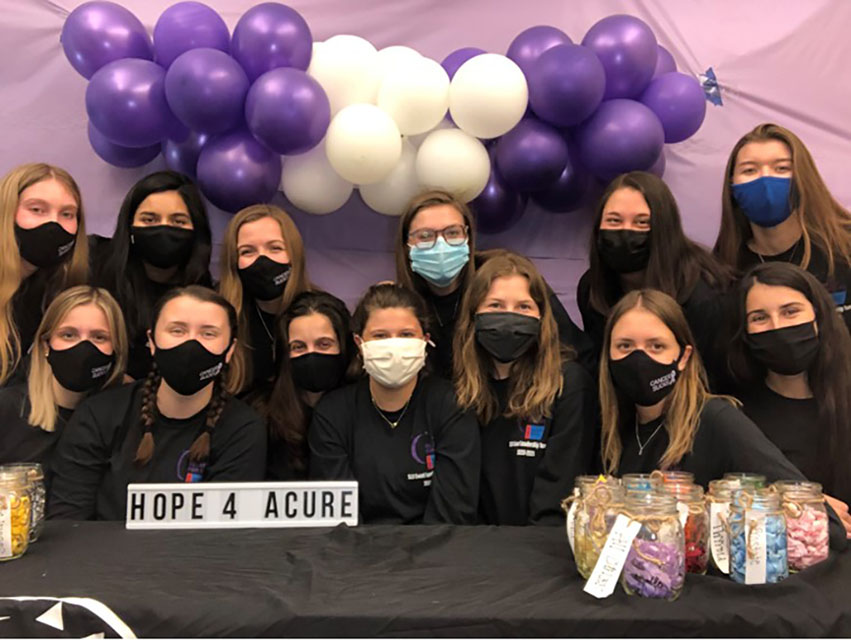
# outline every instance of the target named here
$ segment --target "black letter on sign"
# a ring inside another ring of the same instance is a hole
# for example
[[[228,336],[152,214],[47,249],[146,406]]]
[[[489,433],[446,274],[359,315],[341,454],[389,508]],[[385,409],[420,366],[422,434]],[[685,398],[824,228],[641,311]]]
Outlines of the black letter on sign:
[[[157,520],[163,520],[166,515],[166,508],[167,500],[165,494],[157,493],[154,497],[154,518]]]
[[[199,492],[194,492],[192,495],[192,507],[191,518],[194,520],[198,520],[203,519],[203,515],[201,514],[203,493]]]
[[[295,518],[297,515],[297,510],[295,507],[291,506],[291,502],[294,501],[297,496],[294,491],[287,491],[285,495],[285,514],[287,518]]]
[[[350,518],[354,515],[351,510],[351,498],[354,493],[350,490],[344,490],[342,493],[341,516],[343,518]]]
[[[334,505],[333,507],[334,496],[333,492],[329,491],[322,491],[322,517],[325,518],[329,517],[333,517],[334,513]]]
[[[177,512],[178,511],[183,508],[185,501],[185,496],[180,493],[176,493],[172,495],[171,518],[175,521]]]
[[[144,520],[145,500],[145,493],[133,493],[131,496],[131,513],[130,520]],[[138,517],[136,516],[138,511]]]
[[[223,515],[229,515],[230,519],[234,519],[236,514],[235,503],[235,492],[230,492],[223,509]]]
[[[276,495],[275,491],[273,490],[269,492],[264,518],[269,518],[271,514],[276,518],[280,517],[279,516]]]

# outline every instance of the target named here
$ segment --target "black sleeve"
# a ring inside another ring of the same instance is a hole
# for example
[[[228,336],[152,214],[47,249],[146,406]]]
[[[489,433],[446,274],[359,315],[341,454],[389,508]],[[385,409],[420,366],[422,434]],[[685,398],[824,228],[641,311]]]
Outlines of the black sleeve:
[[[573,321],[557,296],[554,291],[550,290],[550,304],[558,328],[560,341],[564,344],[571,347],[576,353],[577,361],[590,372],[596,372],[598,358],[591,340]]]
[[[442,402],[435,403],[434,407],[439,412],[434,421],[441,426],[436,430],[435,445],[436,462],[428,502],[423,518],[423,524],[447,523],[452,524],[475,524],[477,516],[481,462],[481,447],[477,421],[473,413],[459,408],[450,387],[448,387]]]
[[[308,440],[310,452],[309,475],[310,480],[355,480],[350,457],[351,449],[347,423],[351,416],[346,417],[345,405],[340,404],[344,397],[339,392],[332,392],[324,396],[314,411],[308,431]]]
[[[577,303],[583,322],[583,330],[592,345],[592,354],[594,365],[592,373],[597,371],[599,366],[599,360],[604,340],[605,319],[602,315],[592,308],[590,301],[590,272],[586,271],[581,278],[577,286]]]
[[[205,474],[205,481],[216,482],[241,481],[261,481],[265,480],[267,443],[265,423],[253,410],[232,399],[230,408],[235,409],[224,414],[223,419],[232,421],[239,426],[233,427],[228,424],[226,435],[219,443],[215,442],[217,432],[223,425],[217,426],[212,433],[214,449],[218,455]]]

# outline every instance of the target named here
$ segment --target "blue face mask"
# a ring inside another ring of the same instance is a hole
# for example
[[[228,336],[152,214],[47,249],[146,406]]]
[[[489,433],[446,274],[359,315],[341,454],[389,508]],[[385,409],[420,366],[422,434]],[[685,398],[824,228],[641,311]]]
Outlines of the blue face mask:
[[[768,228],[776,226],[790,217],[791,213],[790,199],[791,179],[776,177],[764,176],[746,183],[732,185],[732,193],[738,205],[750,221],[759,226]]]
[[[424,249],[415,246],[410,248],[411,267],[413,271],[421,276],[430,283],[438,287],[445,287],[451,284],[469,260],[470,251],[467,241],[460,245],[449,245],[442,236],[438,238],[434,246],[430,248]]]

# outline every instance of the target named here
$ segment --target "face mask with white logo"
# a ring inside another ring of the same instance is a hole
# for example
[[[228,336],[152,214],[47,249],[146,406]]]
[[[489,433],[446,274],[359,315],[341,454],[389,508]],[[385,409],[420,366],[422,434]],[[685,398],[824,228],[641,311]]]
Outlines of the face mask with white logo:
[[[616,359],[609,358],[609,367],[614,384],[630,401],[639,406],[652,406],[660,402],[671,393],[677,380],[679,372],[678,367],[680,355],[671,363],[660,363],[654,359],[643,350],[637,349],[624,358]]]
[[[220,354],[213,353],[206,349],[198,340],[192,339],[168,349],[159,348],[155,345],[154,360],[160,373],[167,384],[180,395],[188,396],[193,395],[215,380],[221,373],[224,367],[227,352],[227,348]]]
[[[384,339],[365,341],[360,344],[360,348],[366,373],[382,386],[390,388],[398,388],[403,386],[419,373],[425,363],[427,342],[420,338],[389,338]]]

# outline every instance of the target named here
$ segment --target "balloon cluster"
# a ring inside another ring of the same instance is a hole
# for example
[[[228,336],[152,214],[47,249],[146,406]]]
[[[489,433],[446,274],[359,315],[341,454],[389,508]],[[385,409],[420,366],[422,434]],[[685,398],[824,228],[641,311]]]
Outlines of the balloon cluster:
[[[276,1],[256,5],[241,16],[232,33],[212,8],[195,1],[179,2],[162,13],[150,37],[139,19],[118,4],[98,0],[80,5],[67,18],[60,39],[69,62],[90,81],[85,95],[91,146],[104,161],[119,167],[140,167],[162,153],[168,166],[196,178],[204,194],[214,205],[229,211],[272,199],[279,186],[294,205],[317,215],[339,210],[357,187],[364,202],[380,214],[400,215],[412,194],[429,187],[447,189],[471,204],[485,233],[507,228],[520,216],[529,198],[552,212],[568,211],[580,203],[590,176],[605,181],[629,169],[664,171],[663,143],[684,140],[698,130],[706,113],[704,93],[696,78],[677,72],[674,61],[644,22],[632,16],[614,15],[595,23],[578,46],[563,32],[551,26],[536,26],[519,33],[504,56],[470,47],[456,50],[439,63],[401,45],[378,50],[362,37],[341,34],[317,43],[300,13]]]

